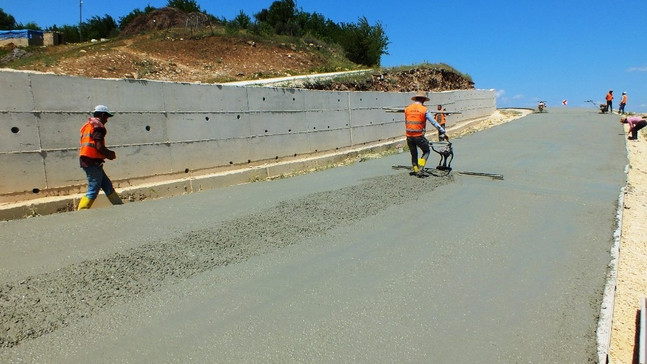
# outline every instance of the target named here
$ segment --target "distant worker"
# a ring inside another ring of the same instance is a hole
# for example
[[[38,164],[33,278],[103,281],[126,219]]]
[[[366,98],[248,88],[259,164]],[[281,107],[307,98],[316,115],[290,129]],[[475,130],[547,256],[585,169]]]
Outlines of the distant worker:
[[[613,90],[609,90],[609,91],[606,96],[606,107],[607,105],[606,111],[610,113],[612,113],[612,106],[613,94]]]
[[[629,140],[637,140],[638,135],[638,131],[646,126],[647,126],[647,121],[643,117],[639,116],[628,117],[623,115],[620,120],[621,123],[630,125],[627,133]]]
[[[444,113],[445,109],[443,109],[442,105],[437,105],[437,111],[439,112],[434,114],[434,120],[444,129],[445,129],[446,121],[446,114]],[[441,133],[442,132],[438,131],[438,135],[439,141],[442,141],[441,137]]]
[[[618,108],[619,113],[624,114],[625,112],[625,108],[627,100],[627,96],[625,91],[624,93],[623,91],[622,96],[619,106],[619,110]]]
[[[105,159],[114,160],[116,156],[115,152],[108,149],[105,145],[105,137],[107,133],[105,125],[114,114],[110,112],[107,106],[101,105],[97,105],[93,112],[93,116],[81,127],[80,152],[80,167],[85,171],[88,182],[88,189],[86,195],[81,198],[78,206],[78,210],[87,209],[91,207],[102,189],[110,201],[113,205],[124,204],[114,189],[111,181],[102,168]]]
[[[439,123],[434,120],[433,116],[426,106],[424,106],[424,102],[430,100],[424,91],[420,91],[410,99],[414,102],[405,108],[405,120],[407,144],[410,150],[412,166],[413,166],[411,175],[424,176],[423,172],[426,161],[430,153],[429,141],[425,137],[427,119],[439,132],[441,140],[449,140],[444,129]],[[422,157],[418,160],[418,147],[423,152]]]

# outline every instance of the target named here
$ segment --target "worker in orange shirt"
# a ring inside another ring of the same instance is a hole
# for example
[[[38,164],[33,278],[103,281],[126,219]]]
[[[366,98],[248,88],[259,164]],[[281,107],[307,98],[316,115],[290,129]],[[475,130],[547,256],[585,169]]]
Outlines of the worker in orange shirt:
[[[116,156],[115,152],[107,148],[105,144],[105,137],[107,133],[105,126],[109,118],[115,115],[104,105],[97,105],[94,110],[93,114],[81,128],[80,150],[79,155],[80,166],[86,174],[88,182],[88,189],[86,195],[81,198],[78,206],[78,210],[87,209],[91,207],[102,189],[110,201],[113,205],[124,204],[114,189],[111,181],[103,169],[104,159],[114,160]]]
[[[625,108],[627,100],[627,96],[625,91],[624,93],[623,91],[622,96],[619,106],[619,113],[624,114],[625,112]]]
[[[606,96],[606,98],[607,112],[612,113],[612,106],[613,94],[613,90],[609,90],[609,91]]]
[[[444,129],[446,124],[446,114],[443,112],[445,111],[442,106],[443,105],[437,105],[437,111],[439,112],[434,114],[434,118],[439,125]],[[442,141],[440,131],[438,131],[438,135],[439,141]]]
[[[445,129],[436,121],[431,113],[425,105],[424,107],[424,102],[430,100],[422,90],[410,99],[414,102],[405,108],[405,120],[407,144],[410,150],[412,167],[411,175],[416,175],[419,177],[425,177],[424,168],[430,153],[429,141],[425,138],[426,126],[427,120],[439,131],[441,140],[449,140],[445,133]],[[418,158],[418,147],[423,153],[421,158]]]

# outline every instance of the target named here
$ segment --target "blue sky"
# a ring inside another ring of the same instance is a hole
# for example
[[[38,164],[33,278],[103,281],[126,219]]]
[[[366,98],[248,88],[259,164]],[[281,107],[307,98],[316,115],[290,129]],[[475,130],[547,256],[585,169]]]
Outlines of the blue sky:
[[[595,107],[587,99],[601,104],[608,89],[614,89],[614,109],[618,105],[621,94],[625,90],[628,95],[627,112],[647,112],[647,0],[608,1],[596,0],[544,0],[540,1],[518,0],[457,0],[414,2],[375,0],[336,1],[296,0],[297,8],[310,13],[316,12],[335,22],[356,23],[360,17],[366,17],[371,25],[381,22],[389,39],[388,55],[382,56],[382,66],[388,67],[423,63],[445,63],[472,77],[476,88],[497,90],[497,107],[535,107],[538,100],[546,100],[548,107],[562,107],[561,100],[568,99],[568,107]],[[111,15],[116,21],[136,8],[143,9],[147,6],[164,7],[168,0],[132,0],[126,1],[84,0],[80,9],[80,0],[0,0],[0,8],[21,23],[35,22],[42,27],[78,24],[81,9],[84,21],[96,16]],[[198,5],[209,14],[231,20],[242,11],[251,16],[272,4],[273,0],[251,0],[240,2],[220,0],[197,0]]]

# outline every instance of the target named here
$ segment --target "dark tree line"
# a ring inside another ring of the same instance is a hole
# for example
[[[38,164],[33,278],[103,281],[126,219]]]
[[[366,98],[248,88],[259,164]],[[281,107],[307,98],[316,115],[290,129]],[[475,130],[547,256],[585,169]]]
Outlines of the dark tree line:
[[[388,38],[381,24],[370,25],[365,17],[359,18],[357,23],[336,23],[318,13],[308,13],[296,8],[296,0],[276,0],[269,7],[255,14],[253,19],[242,11],[232,20],[221,19],[228,31],[233,32],[244,29],[258,35],[269,35],[273,34],[304,38],[312,38],[330,43],[339,44],[345,52],[346,57],[354,63],[370,66],[379,66],[382,55],[387,54]],[[144,10],[136,9],[127,15],[120,18],[118,22],[109,15],[103,17],[95,16],[89,20],[78,25],[53,26],[44,30],[61,32],[66,42],[78,42],[84,40],[115,37],[136,17],[156,10],[149,5]],[[41,29],[34,23],[20,24],[15,21],[14,17],[0,9],[0,30],[23,29]],[[168,0],[167,7],[173,7],[187,13],[196,12],[206,13],[201,9],[196,0]]]

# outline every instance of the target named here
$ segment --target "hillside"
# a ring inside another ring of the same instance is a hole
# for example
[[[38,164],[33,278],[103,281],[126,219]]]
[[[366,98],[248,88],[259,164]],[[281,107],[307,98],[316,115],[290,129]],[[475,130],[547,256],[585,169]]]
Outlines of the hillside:
[[[48,47],[16,48],[10,45],[0,49],[0,67],[96,78],[124,78],[184,82],[220,83],[327,72],[354,70],[363,68],[345,58],[341,48],[313,40],[284,37],[263,37],[239,32],[233,35],[220,25],[210,24],[198,14],[186,14],[172,8],[162,8],[134,20],[122,33],[119,38]],[[308,88],[338,90],[415,91],[421,89],[432,91],[474,88],[471,80],[456,72],[448,66],[421,65],[400,70],[392,69],[377,69],[371,75],[304,85]]]

